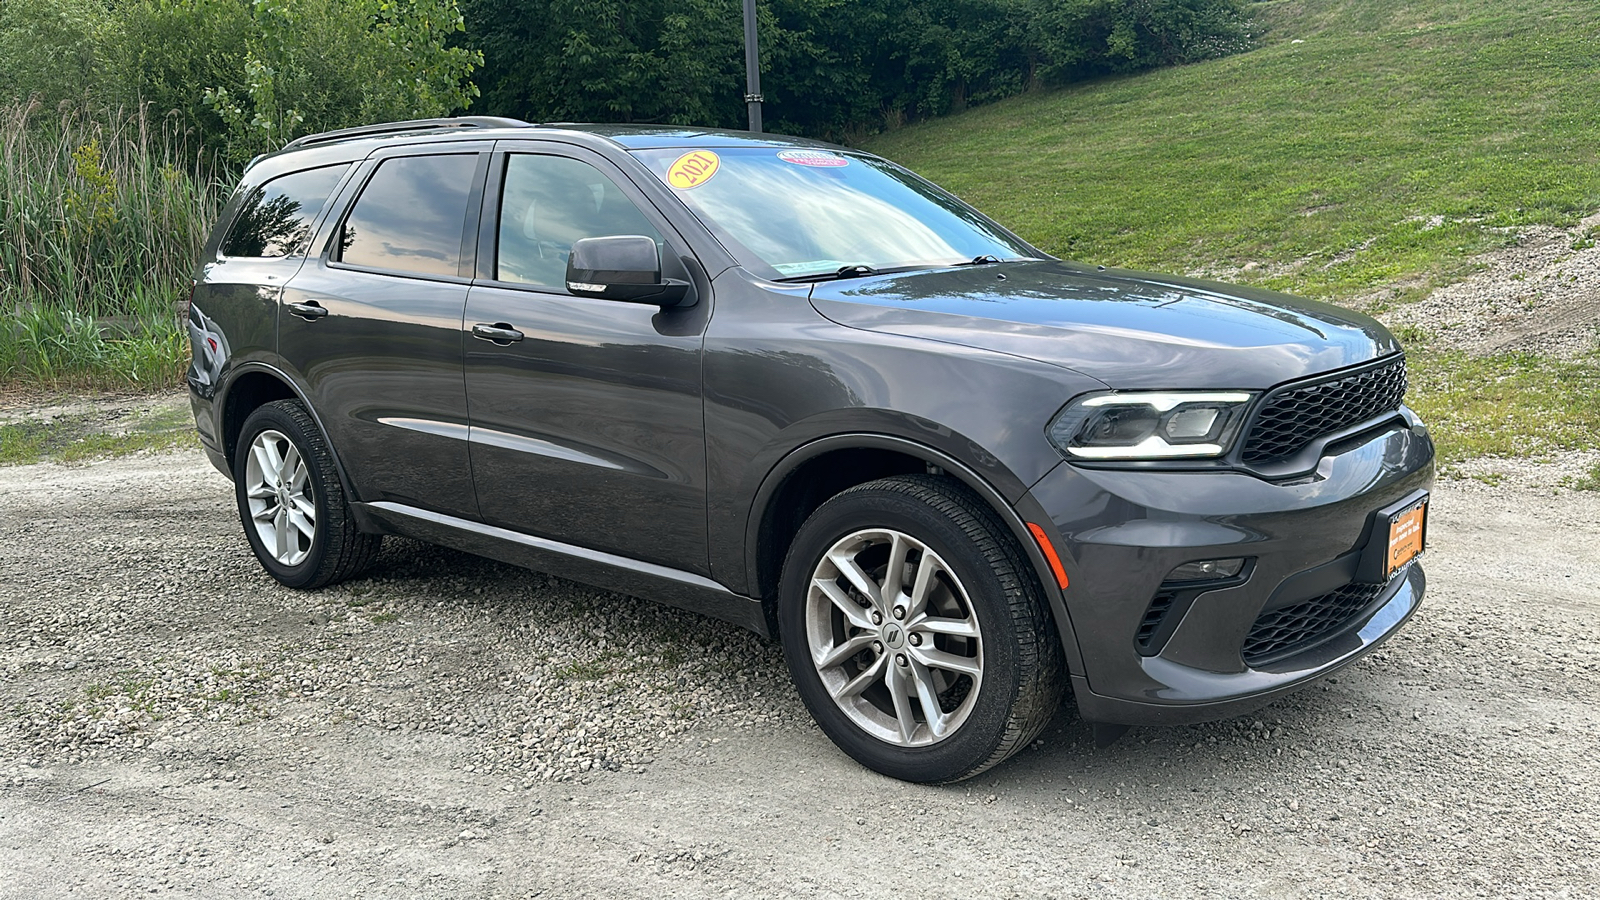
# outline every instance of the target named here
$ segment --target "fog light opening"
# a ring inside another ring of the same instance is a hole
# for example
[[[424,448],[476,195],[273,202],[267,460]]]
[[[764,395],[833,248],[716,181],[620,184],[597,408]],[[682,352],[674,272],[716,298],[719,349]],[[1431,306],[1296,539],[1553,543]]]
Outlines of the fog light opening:
[[[1163,585],[1221,580],[1235,577],[1242,571],[1246,560],[1242,558],[1224,558],[1189,562],[1178,566],[1172,570],[1164,580]]]

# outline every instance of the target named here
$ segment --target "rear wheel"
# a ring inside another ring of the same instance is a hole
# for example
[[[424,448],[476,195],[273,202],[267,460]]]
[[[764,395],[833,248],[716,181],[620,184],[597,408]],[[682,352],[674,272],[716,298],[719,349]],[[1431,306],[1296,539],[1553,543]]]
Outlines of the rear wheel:
[[[237,505],[246,536],[259,562],[272,577],[289,587],[312,589],[350,578],[364,570],[376,555],[382,537],[360,533],[355,527],[333,459],[316,424],[299,401],[285,400],[268,403],[255,410],[245,421],[234,460]]]
[[[868,768],[911,782],[948,782],[970,777],[1003,761],[1035,737],[1059,705],[1064,685],[1059,644],[1035,579],[1014,540],[985,504],[959,483],[935,476],[903,476],[871,482],[845,491],[821,506],[800,528],[786,561],[780,588],[780,630],[786,658],[801,697],[820,726],[839,747]]]

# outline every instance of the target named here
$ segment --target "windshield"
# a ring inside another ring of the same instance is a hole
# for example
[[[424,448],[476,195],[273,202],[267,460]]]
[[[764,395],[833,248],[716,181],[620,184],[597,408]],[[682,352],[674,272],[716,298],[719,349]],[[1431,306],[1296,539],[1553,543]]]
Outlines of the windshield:
[[[634,152],[737,256],[752,256],[785,280],[802,280],[971,262],[1033,257],[1035,252],[948,194],[899,167],[879,159],[824,150],[768,148],[669,149]]]

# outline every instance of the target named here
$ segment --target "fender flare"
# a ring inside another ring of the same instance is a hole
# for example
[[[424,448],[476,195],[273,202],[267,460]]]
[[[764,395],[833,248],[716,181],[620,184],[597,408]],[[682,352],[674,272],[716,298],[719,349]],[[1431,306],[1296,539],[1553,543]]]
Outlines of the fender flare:
[[[745,556],[748,584],[759,586],[760,533],[766,511],[776,493],[790,475],[806,462],[834,450],[863,449],[884,449],[914,457],[939,468],[971,489],[1000,517],[1026,555],[1050,607],[1071,674],[1083,672],[1081,654],[1064,595],[1049,564],[1014,504],[967,464],[945,452],[908,438],[876,433],[841,433],[812,440],[791,451],[765,476],[753,500],[747,522]],[[1054,526],[1040,509],[1039,523],[1054,532]],[[1020,500],[1032,502],[1025,492]],[[1070,567],[1071,560],[1063,557],[1062,562]]]
[[[340,455],[316,407],[310,402],[307,392],[297,381],[280,368],[264,362],[250,361],[239,365],[230,372],[226,381],[216,393],[215,410],[217,433],[221,436],[232,390],[242,376],[255,372],[268,374],[287,386],[311,417],[319,430],[334,464],[346,497],[351,501],[359,501],[346,471]],[[225,453],[225,458],[230,470],[230,477],[234,477],[232,456]],[[365,531],[367,524],[362,513],[355,512],[359,523]],[[352,505],[352,511],[358,509]]]

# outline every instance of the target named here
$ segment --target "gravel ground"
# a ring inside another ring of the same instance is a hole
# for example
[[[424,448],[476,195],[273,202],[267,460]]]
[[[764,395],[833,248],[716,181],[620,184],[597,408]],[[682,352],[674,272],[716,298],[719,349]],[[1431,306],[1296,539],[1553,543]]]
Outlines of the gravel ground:
[[[778,649],[727,625],[426,545],[390,540],[370,578],[314,594],[286,591],[265,577],[248,553],[224,481],[193,451],[67,466],[0,468],[0,474],[0,897],[242,896],[495,897],[1593,897],[1600,889],[1600,755],[1595,752],[1600,495],[1556,487],[1560,467],[1535,467],[1494,487],[1468,480],[1440,484],[1430,525],[1430,595],[1415,620],[1384,648],[1339,676],[1248,718],[1203,726],[1135,730],[1109,750],[1097,750],[1069,705],[1037,744],[997,770],[951,789],[910,786],[863,771],[813,728],[788,685]]]

